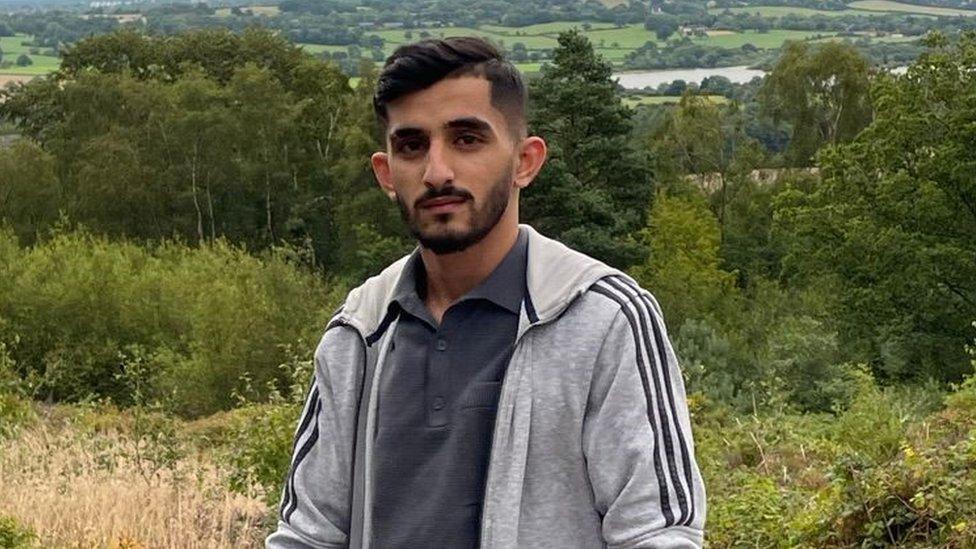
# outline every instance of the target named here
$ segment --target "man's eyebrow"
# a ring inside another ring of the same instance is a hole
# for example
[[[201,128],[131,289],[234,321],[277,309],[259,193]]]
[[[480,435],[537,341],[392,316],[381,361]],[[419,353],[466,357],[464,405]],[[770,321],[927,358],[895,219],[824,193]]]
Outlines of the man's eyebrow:
[[[445,128],[454,129],[469,129],[491,134],[493,131],[492,127],[488,122],[476,117],[466,117],[449,121],[444,126]]]
[[[409,137],[413,137],[419,135],[424,135],[425,133],[422,129],[415,127],[401,127],[397,128],[390,133],[390,139],[393,140],[403,139]]]

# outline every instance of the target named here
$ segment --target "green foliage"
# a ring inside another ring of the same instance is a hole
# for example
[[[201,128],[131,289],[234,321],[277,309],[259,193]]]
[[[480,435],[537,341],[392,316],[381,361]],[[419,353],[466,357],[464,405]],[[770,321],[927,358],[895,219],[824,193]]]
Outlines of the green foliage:
[[[289,359],[278,367],[291,383],[286,393],[272,387],[268,404],[246,405],[234,411],[230,424],[226,458],[231,468],[230,487],[236,491],[245,492],[248,487],[256,486],[261,489],[263,498],[270,508],[280,501],[280,488],[288,470],[293,450],[295,423],[307,393],[306,385],[313,374],[313,360],[304,358],[306,352],[288,348]]]
[[[25,549],[34,546],[33,542],[37,539],[33,530],[27,527],[20,525],[17,521],[10,517],[0,515],[0,547],[7,549]]]
[[[780,488],[771,477],[738,470],[727,478],[708,483],[710,497],[719,489],[716,482],[735,487],[719,503],[713,496],[708,504],[716,503],[715,508],[709,515],[707,522],[709,545],[715,547],[781,547],[789,545],[789,530],[783,527],[790,518],[787,512],[790,506],[782,499],[790,496],[789,492]]]
[[[676,333],[688,318],[720,317],[733,306],[736,294],[733,275],[722,270],[719,265],[719,227],[703,196],[692,193],[682,196],[658,195],[651,210],[649,226],[640,233],[641,240],[650,250],[649,257],[644,263],[631,269],[630,273],[639,282],[654,293],[661,304],[669,328]]]
[[[816,319],[804,316],[785,316],[777,326],[770,326],[766,353],[774,383],[771,389],[778,393],[787,395],[790,402],[804,411],[828,411],[837,406],[844,406],[853,391],[852,372],[845,366],[839,363],[839,351],[835,332],[829,329]]]
[[[24,240],[55,222],[58,209],[97,233],[143,241],[158,241],[176,236],[195,243],[212,242],[221,237],[256,251],[287,243],[298,246],[310,243],[316,265],[356,276],[376,265],[346,252],[366,244],[347,232],[350,219],[366,225],[377,237],[395,242],[402,234],[394,204],[382,198],[369,178],[368,155],[379,147],[372,130],[371,79],[366,78],[355,92],[336,66],[316,59],[268,30],[251,29],[238,35],[224,29],[205,29],[168,36],[147,36],[128,30],[84,39],[67,51],[61,70],[52,77],[5,89],[0,113],[38,146],[25,144],[0,157],[0,169],[8,156],[14,169],[0,173],[0,216],[7,217]],[[36,210],[19,206],[27,199],[38,206]]]
[[[746,417],[732,413],[722,404],[693,395],[690,401],[696,424],[696,446],[709,494],[708,538],[711,546],[728,547],[970,547],[976,539],[976,487],[973,473],[976,466],[976,401],[972,394],[975,386],[970,380],[946,398],[947,408],[934,411],[918,405],[919,392],[878,387],[864,367],[852,368],[854,393],[850,406],[833,414],[798,414],[774,408]]]
[[[18,374],[15,367],[16,363],[11,354],[6,343],[0,340],[0,439],[16,435],[23,427],[29,425],[36,417],[33,408],[27,398],[27,392],[23,381]],[[16,337],[12,343],[16,344],[20,341]]]
[[[931,377],[956,381],[969,370],[969,360],[961,350],[969,337],[969,324],[976,315],[976,239],[976,183],[971,148],[976,82],[973,69],[976,56],[976,36],[968,35],[955,46],[938,45],[912,65],[905,76],[879,76],[873,88],[877,113],[873,122],[851,143],[828,148],[821,153],[822,183],[809,192],[794,190],[780,195],[777,211],[778,227],[789,236],[789,251],[784,261],[795,285],[824,277],[832,279],[838,292],[837,328],[849,359],[869,362],[880,376],[898,379]]]
[[[196,249],[169,242],[148,249],[124,242],[114,243],[82,231],[56,233],[46,241],[16,253],[0,288],[0,317],[10,321],[3,330],[2,341],[12,341],[14,326],[21,341],[9,349],[23,379],[35,379],[34,394],[63,401],[107,396],[122,404],[133,403],[138,392],[117,374],[138,366],[146,400],[162,400],[169,410],[190,417],[231,407],[233,391],[242,389],[241,376],[248,375],[257,389],[246,397],[260,400],[267,397],[268,384],[281,389],[287,381],[275,367],[285,359],[285,345],[308,345],[319,336],[329,310],[333,310],[343,288],[336,286],[331,293],[319,279],[276,252],[258,258],[222,241]],[[8,231],[0,242],[13,238]]]
[[[628,236],[642,227],[653,187],[646,161],[629,143],[632,111],[623,105],[611,76],[611,65],[595,53],[589,40],[576,29],[560,33],[553,64],[543,66],[541,76],[530,83],[531,113],[529,123],[531,132],[546,137],[550,158],[537,179],[524,193],[520,205],[523,219],[537,227],[540,231],[586,253],[619,267],[627,267],[643,259],[644,251]]]
[[[232,421],[230,443],[225,459],[231,470],[230,488],[244,493],[248,487],[257,486],[263,490],[261,495],[270,508],[280,500],[280,490],[287,473],[290,462],[296,419],[301,411],[301,405],[279,403],[263,405],[252,405],[236,410]]]
[[[890,443],[894,441],[896,429],[890,425],[880,430],[885,434],[879,437],[869,424],[859,428],[862,448],[870,450],[869,442],[888,441],[887,457],[876,454],[873,459],[865,459],[861,453],[849,455],[834,465],[829,488],[818,495],[814,505],[799,521],[800,538],[810,545],[839,546],[856,545],[874,547],[896,544],[909,547],[969,547],[976,541],[976,429],[971,408],[961,406],[958,392],[950,398],[950,406],[927,421],[902,431],[900,445],[892,453]],[[884,415],[886,402],[865,403],[860,414]]]
[[[871,105],[869,95],[869,63],[852,44],[830,41],[813,47],[803,42],[787,42],[777,63],[764,82],[758,98],[767,114],[791,123],[793,130],[787,155],[791,166],[807,166],[819,148],[825,144],[834,144],[852,140],[871,120]]]
[[[58,184],[53,157],[31,140],[18,139],[11,146],[0,149],[0,222],[5,222],[12,227],[22,243],[28,244],[33,242],[39,233],[56,222],[58,215]]]

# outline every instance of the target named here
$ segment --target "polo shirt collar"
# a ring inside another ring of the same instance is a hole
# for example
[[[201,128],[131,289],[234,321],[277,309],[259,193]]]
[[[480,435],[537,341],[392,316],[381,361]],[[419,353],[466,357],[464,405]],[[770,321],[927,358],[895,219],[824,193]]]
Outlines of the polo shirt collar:
[[[520,228],[516,242],[488,277],[462,297],[459,301],[474,299],[485,299],[517,315],[519,315],[525,289],[527,250],[528,235],[525,229]],[[393,301],[416,316],[418,306],[426,312],[422,295],[426,289],[426,272],[418,246],[410,256],[406,264],[393,293]]]

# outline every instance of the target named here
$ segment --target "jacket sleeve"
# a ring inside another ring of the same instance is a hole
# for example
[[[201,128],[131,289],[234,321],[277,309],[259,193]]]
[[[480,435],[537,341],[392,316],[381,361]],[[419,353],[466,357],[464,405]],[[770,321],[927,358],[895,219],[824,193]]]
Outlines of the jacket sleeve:
[[[300,548],[337,549],[347,547],[349,533],[354,439],[358,396],[356,372],[360,371],[364,355],[360,345],[350,344],[351,328],[337,327],[327,331],[316,349],[314,359],[314,377],[296,429],[290,466],[282,491],[277,530],[266,539],[266,549],[296,549]]]
[[[605,338],[594,368],[583,425],[583,447],[597,508],[602,518],[602,533],[609,548],[616,549],[656,548],[690,548],[702,546],[705,515],[705,490],[696,461],[683,379],[665,329],[659,307],[652,296],[640,288],[620,284],[614,287],[607,286],[607,296],[616,297],[620,307]]]

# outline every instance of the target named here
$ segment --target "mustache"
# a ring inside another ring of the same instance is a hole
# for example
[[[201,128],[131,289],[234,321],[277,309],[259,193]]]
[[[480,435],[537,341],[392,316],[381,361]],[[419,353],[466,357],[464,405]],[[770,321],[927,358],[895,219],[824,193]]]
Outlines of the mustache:
[[[439,189],[429,189],[415,201],[414,206],[415,208],[419,208],[421,203],[433,199],[445,197],[456,197],[466,199],[473,199],[473,195],[465,189],[452,186],[446,186]]]

